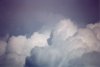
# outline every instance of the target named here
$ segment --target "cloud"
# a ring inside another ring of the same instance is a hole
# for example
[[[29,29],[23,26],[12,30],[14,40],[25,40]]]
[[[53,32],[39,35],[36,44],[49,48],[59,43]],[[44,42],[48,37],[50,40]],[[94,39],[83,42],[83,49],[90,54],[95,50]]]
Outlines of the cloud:
[[[54,36],[58,35],[58,36],[64,37],[61,39],[67,39],[69,37],[73,36],[77,31],[77,27],[73,24],[71,20],[64,20],[60,21],[60,22],[57,26],[54,32]],[[64,36],[62,36],[62,35],[63,35]]]
[[[92,24],[88,24],[86,28],[79,28],[74,24],[73,23],[71,20],[61,20],[60,23],[57,24],[51,32],[51,37],[49,39],[50,43],[51,42],[49,46],[44,47],[40,48],[42,47],[33,48],[31,52],[31,56],[27,57],[26,59],[26,63],[25,67],[33,67],[31,66],[40,67],[74,67],[72,66],[80,67],[81,64],[84,67],[98,67],[98,63],[100,63],[99,61],[95,61],[98,59],[91,59],[95,57],[95,54],[97,57],[100,51],[100,46],[99,37],[100,33],[97,31],[99,31],[98,27],[99,29],[99,23]],[[81,59],[76,59],[79,58]],[[95,53],[96,52],[98,53]],[[94,56],[91,56],[92,55]],[[91,58],[88,58],[89,57]],[[77,60],[74,60],[75,59]],[[92,63],[94,64],[91,64]]]
[[[0,41],[0,55],[1,57],[4,53],[5,55],[7,43],[4,41]]]
[[[98,66],[99,60],[95,59],[91,59],[94,58],[96,57],[94,56],[99,56],[100,50],[100,34],[99,30],[100,26],[100,23],[90,24],[89,24],[84,28],[80,28],[75,25],[74,22],[69,19],[65,19],[60,21],[59,22],[59,23],[53,25],[53,27],[47,26],[49,25],[45,26],[38,31],[33,33],[31,36],[31,37],[28,38],[24,35],[15,36],[7,37],[6,39],[0,40],[0,66],[5,67],[34,67],[69,67],[78,66],[83,65],[83,67],[93,66],[94,67]],[[90,58],[88,58],[89,56]],[[92,56],[93,54],[93,57]],[[94,64],[91,64],[92,63]]]
[[[1,57],[2,56],[4,56],[5,60],[3,60],[5,62],[0,61],[0,64],[2,64],[2,67],[23,67],[25,63],[25,58],[30,55],[30,52],[32,48],[36,47],[40,47],[47,46],[48,45],[47,41],[48,35],[44,35],[40,33],[36,32],[34,32],[34,34],[29,38],[28,38],[24,35],[17,36],[13,36],[9,37],[8,42],[6,41],[0,41],[0,58],[1,61],[3,57]]]
[[[94,52],[84,53],[81,57],[73,59],[69,61],[69,67],[74,67],[72,66],[77,67],[99,67],[100,65],[100,60],[98,59],[100,59],[99,55],[100,57],[100,52],[98,52],[92,51]]]
[[[6,38],[2,39],[0,41],[0,66],[4,65],[4,61],[5,59],[4,58],[6,57],[4,57],[6,53],[6,52],[7,45]]]

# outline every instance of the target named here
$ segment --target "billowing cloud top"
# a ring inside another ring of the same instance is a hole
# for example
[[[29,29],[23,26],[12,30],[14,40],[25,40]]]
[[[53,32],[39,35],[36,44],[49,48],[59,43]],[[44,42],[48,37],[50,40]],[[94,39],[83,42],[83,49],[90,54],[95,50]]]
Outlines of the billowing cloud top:
[[[0,56],[3,58],[0,58],[0,63],[1,67],[36,67],[99,67],[100,63],[99,59],[98,61],[100,54],[100,24],[99,22],[94,24],[89,24],[84,28],[80,28],[75,25],[72,21],[68,19],[63,19],[65,20],[61,20],[58,24],[54,25],[56,27],[43,28],[39,31],[38,32],[34,32],[32,36],[28,38],[25,36],[24,35],[8,37],[10,38],[7,41],[5,40],[0,41]],[[5,60],[3,63],[2,60]]]
[[[99,65],[100,61],[98,59],[100,58],[98,57],[100,54],[100,41],[99,37],[100,33],[100,28],[99,30],[100,25],[99,23],[93,24],[88,24],[86,28],[78,28],[75,24],[74,25],[72,21],[68,19],[69,20],[64,19],[66,20],[61,20],[60,23],[57,24],[51,32],[51,36],[52,35],[49,39],[49,40],[51,43],[50,42],[49,46],[42,48],[33,48],[31,52],[31,56],[26,59],[26,67],[33,67],[31,66],[40,67],[83,67],[81,66],[86,67],[99,67]]]

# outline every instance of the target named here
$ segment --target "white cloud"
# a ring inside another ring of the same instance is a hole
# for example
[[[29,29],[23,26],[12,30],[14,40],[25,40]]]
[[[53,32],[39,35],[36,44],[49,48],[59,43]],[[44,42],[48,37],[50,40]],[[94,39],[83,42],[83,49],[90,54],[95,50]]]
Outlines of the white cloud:
[[[95,34],[98,39],[100,40],[100,22],[93,24],[88,24],[87,27],[88,28],[92,30]]]
[[[66,20],[61,20],[60,23],[58,23],[55,29],[53,34],[54,34],[55,37],[59,37],[63,40],[64,40],[72,36],[77,32],[77,28],[72,21],[68,19],[69,20],[64,19]]]
[[[7,53],[5,62],[5,64],[6,62],[5,67],[13,67],[11,66],[16,67],[23,67],[23,66],[25,63],[25,58],[30,55],[31,49],[35,47],[41,47],[48,46],[47,40],[48,36],[47,35],[41,34],[37,32],[36,32],[29,38],[25,38],[27,37],[23,35],[22,37],[22,35],[18,36],[13,36],[9,38],[8,43],[4,41],[0,41],[0,56],[4,54],[6,52]],[[6,47],[7,45],[7,49]]]
[[[75,26],[71,20],[62,20],[61,22],[57,24],[57,26],[53,29],[52,33],[53,37],[51,39],[52,44],[49,46],[42,48],[33,48],[31,55],[28,60],[27,63],[29,60],[30,64],[32,62],[34,66],[34,63],[41,66],[37,66],[39,67],[43,66],[44,67],[63,67],[63,66],[67,67],[69,64],[68,62],[71,60],[78,58],[82,56],[83,56],[83,54],[95,51],[100,52],[100,47],[99,43],[100,44],[99,40],[98,35],[100,35],[99,31],[98,33],[99,29],[97,29],[100,26],[98,25],[99,23],[94,24],[96,25],[91,24],[87,25],[87,27],[85,28],[80,28],[78,29],[76,25]],[[96,30],[98,31],[96,31],[91,27],[95,27],[96,26]],[[90,62],[87,62],[89,63],[85,64],[86,67]],[[92,66],[94,66],[93,64]]]
[[[0,56],[2,56],[6,53],[7,53],[5,63],[6,66],[4,67],[23,67],[23,66],[25,63],[25,59],[27,56],[30,56],[29,58],[29,62],[30,61],[33,63],[39,64],[40,66],[40,67],[44,65],[47,67],[60,67],[65,66],[67,67],[69,63],[68,62],[73,59],[80,57],[85,53],[91,52],[94,51],[100,52],[100,31],[100,23],[90,24],[88,24],[86,28],[78,28],[72,21],[68,19],[69,20],[63,19],[65,20],[61,20],[57,25],[54,25],[55,27],[46,28],[46,26],[41,29],[40,31],[36,32],[33,33],[30,38],[28,38],[24,35],[15,36],[11,36],[8,40],[8,44],[6,41],[0,41]],[[51,44],[50,46],[48,43],[48,38],[51,38]],[[51,32],[52,36],[52,38],[50,35]],[[30,55],[30,51],[31,53],[31,57]]]

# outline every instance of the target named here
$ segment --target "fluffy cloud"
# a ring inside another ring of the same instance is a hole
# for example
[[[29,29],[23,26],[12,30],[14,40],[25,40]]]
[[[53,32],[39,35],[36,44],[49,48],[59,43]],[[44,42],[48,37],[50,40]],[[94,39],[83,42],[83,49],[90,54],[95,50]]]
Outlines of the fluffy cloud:
[[[26,62],[26,66],[24,67],[33,67],[31,66],[40,67],[74,67],[72,66],[81,67],[79,66],[88,67],[98,67],[98,63],[100,63],[95,57],[96,55],[97,57],[99,53],[100,55],[100,45],[99,38],[100,32],[99,34],[99,29],[98,29],[100,25],[99,23],[93,24],[88,24],[86,28],[81,28],[77,29],[79,28],[74,24],[73,23],[71,20],[62,20],[61,22],[60,20],[60,24],[59,22],[52,31],[51,34],[50,40],[51,44],[49,46],[37,48],[33,48],[33,50],[31,52],[31,56],[27,57]],[[91,56],[92,55],[94,56]],[[99,60],[99,57],[98,58]]]
[[[25,35],[16,36],[12,36],[8,38],[0,41],[0,66],[3,67],[24,67],[25,64],[25,67],[74,67],[72,66],[80,67],[80,65],[84,67],[98,67],[100,61],[96,59],[98,58],[99,60],[100,48],[100,23],[90,24],[89,24],[84,28],[78,28],[72,21],[68,19],[69,20],[63,19],[65,20],[61,20],[58,24],[54,25],[53,26],[55,27],[50,27],[50,26],[46,28],[46,26],[41,29],[40,31],[32,33],[34,34],[30,36],[32,37],[27,38]]]
[[[3,63],[2,62],[1,60],[0,64],[2,64],[2,67],[24,67],[25,62],[25,58],[30,55],[30,52],[32,48],[36,47],[40,47],[47,46],[48,45],[47,41],[48,37],[48,35],[44,35],[37,32],[36,32],[29,38],[27,38],[27,37],[23,35],[22,37],[22,35],[18,36],[13,36],[8,39],[8,43],[7,41],[0,41],[0,56],[4,56],[3,55],[5,56],[5,59]],[[2,61],[2,57],[1,58]]]

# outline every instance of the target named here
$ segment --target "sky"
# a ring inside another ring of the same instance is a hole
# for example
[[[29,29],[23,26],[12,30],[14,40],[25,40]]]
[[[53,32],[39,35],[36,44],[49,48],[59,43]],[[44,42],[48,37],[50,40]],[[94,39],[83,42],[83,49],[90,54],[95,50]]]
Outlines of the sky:
[[[0,67],[99,67],[100,65],[100,39],[100,1],[98,0],[0,0]]]
[[[5,34],[13,35],[17,35],[22,34],[22,35],[27,33],[27,35],[29,35],[33,33],[35,31],[39,29],[45,24],[47,24],[56,23],[57,21],[58,20],[64,17],[65,18],[69,18],[74,21],[75,21],[76,24],[78,24],[78,26],[82,26],[83,28],[86,24],[90,23],[94,23],[99,21],[99,0],[73,0],[75,1],[71,0],[41,0],[43,1],[39,0],[28,0],[30,1],[24,0],[1,0],[0,3],[0,35],[1,37],[7,35]]]

